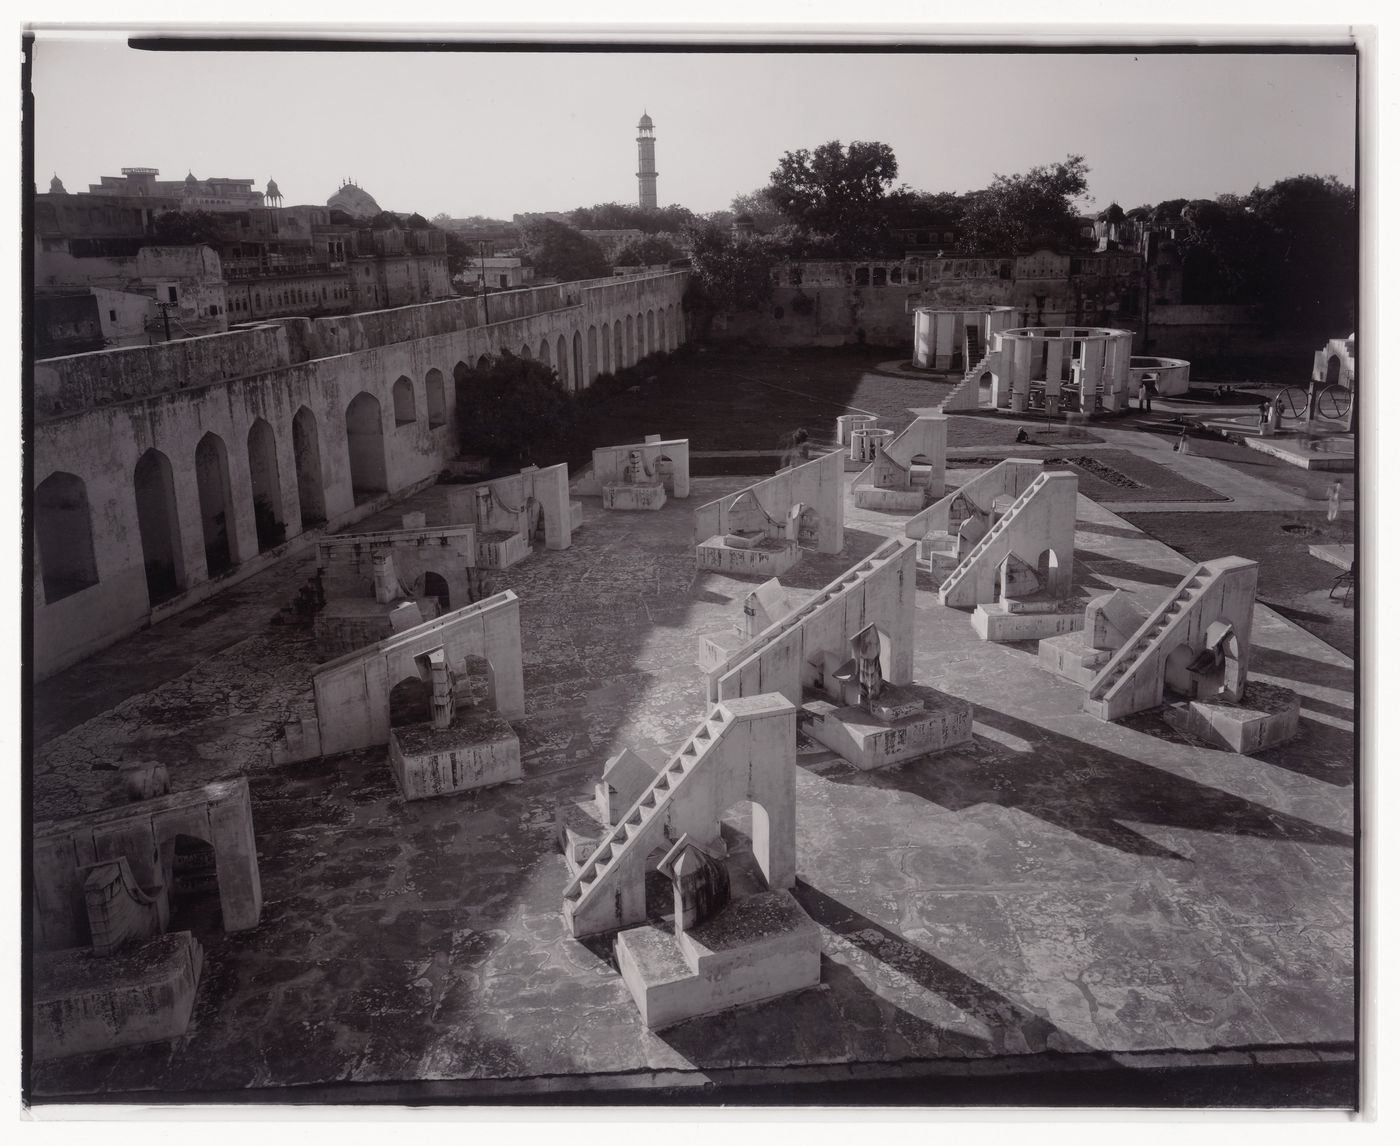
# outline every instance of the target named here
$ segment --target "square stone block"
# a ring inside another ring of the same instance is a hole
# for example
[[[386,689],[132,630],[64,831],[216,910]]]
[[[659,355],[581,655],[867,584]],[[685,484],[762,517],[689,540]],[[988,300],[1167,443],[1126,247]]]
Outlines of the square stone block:
[[[747,548],[737,548],[726,545],[722,537],[716,535],[696,547],[696,562],[698,570],[719,572],[747,576],[775,577],[789,569],[800,561],[802,551],[796,542],[765,540]]]
[[[405,725],[391,729],[389,747],[390,763],[405,800],[429,798],[488,786],[520,778],[522,771],[518,739],[508,722],[494,712],[482,713],[459,714],[448,729],[437,729],[429,722]]]
[[[665,488],[661,483],[649,484],[613,483],[604,485],[602,499],[604,509],[628,511],[660,510],[666,502]]]
[[[1039,643],[1039,667],[1087,688],[1113,655],[1113,650],[1096,649],[1090,646],[1082,629],[1043,639]]]
[[[694,1017],[778,997],[820,984],[821,931],[787,890],[766,891],[734,900],[713,917],[677,938],[670,924],[653,923],[621,932],[616,939],[617,964],[648,1029],[657,1030]]]
[[[736,630],[729,630],[712,634],[701,634],[698,638],[697,662],[702,671],[708,672],[722,664],[747,643],[748,639]]]
[[[595,799],[569,801],[557,808],[555,818],[557,837],[571,874],[576,874],[611,828],[606,822]]]
[[[890,766],[967,742],[972,738],[972,706],[969,702],[914,685],[906,691],[918,694],[923,701],[923,709],[887,722],[880,720],[859,706],[838,706],[823,698],[805,700],[800,711],[799,726],[802,731],[863,771]]]
[[[921,489],[901,490],[867,486],[855,489],[854,500],[857,507],[881,511],[911,514],[919,512],[925,507],[926,501],[925,491]]]
[[[202,947],[189,931],[172,932],[124,947],[113,955],[99,956],[87,948],[44,953],[34,964],[33,1025],[33,1053],[38,1061],[178,1038],[188,1027],[202,967]]]
[[[477,565],[482,568],[493,569],[507,569],[531,554],[531,548],[528,540],[524,534],[499,531],[478,533],[476,541]]]
[[[982,640],[996,642],[1039,640],[1082,630],[1084,626],[1084,614],[1082,606],[1072,611],[1016,611],[1003,602],[977,605],[971,618],[972,626]]]
[[[1170,707],[1165,714],[1168,724],[1189,735],[1218,747],[1223,747],[1246,756],[1285,743],[1297,735],[1300,710],[1300,696],[1285,688],[1250,680],[1247,684],[1242,704],[1219,700],[1194,700]]]

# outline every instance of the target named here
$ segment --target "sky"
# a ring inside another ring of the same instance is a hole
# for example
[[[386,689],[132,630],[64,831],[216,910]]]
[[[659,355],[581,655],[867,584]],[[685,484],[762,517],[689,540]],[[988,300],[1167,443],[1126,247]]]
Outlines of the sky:
[[[636,200],[636,122],[645,109],[655,121],[659,200],[704,212],[727,207],[733,195],[763,186],[782,153],[836,139],[880,140],[894,147],[901,182],[920,190],[964,192],[1075,152],[1088,160],[1090,208],[1239,193],[1293,174],[1329,174],[1354,183],[1355,63],[1349,54],[873,55],[670,53],[217,53],[135,51],[116,38],[40,32],[34,49],[35,177],[42,191],[54,172],[75,192],[126,166],[158,167],[163,178],[225,176],[277,181],[287,204],[323,202],[349,177],[391,210],[494,216]]]

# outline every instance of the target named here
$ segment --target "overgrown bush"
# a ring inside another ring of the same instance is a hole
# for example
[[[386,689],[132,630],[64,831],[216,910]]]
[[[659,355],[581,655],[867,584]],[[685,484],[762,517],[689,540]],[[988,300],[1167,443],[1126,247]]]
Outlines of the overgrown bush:
[[[528,465],[555,455],[565,441],[577,416],[574,399],[559,381],[553,369],[533,359],[523,359],[507,353],[489,360],[485,367],[466,371],[456,385],[458,442],[460,453],[485,455],[496,461]]]

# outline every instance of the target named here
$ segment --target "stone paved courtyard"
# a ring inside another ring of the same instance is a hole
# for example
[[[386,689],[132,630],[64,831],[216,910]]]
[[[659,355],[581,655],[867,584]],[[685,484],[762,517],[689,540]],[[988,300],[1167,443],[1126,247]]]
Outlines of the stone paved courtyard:
[[[1034,647],[978,643],[965,613],[940,607],[932,583],[918,586],[915,680],[975,703],[975,741],[966,749],[866,774],[807,744],[798,757],[798,899],[823,929],[822,986],[796,996],[649,1034],[602,946],[569,940],[559,913],[566,868],[552,837],[555,805],[590,790],[606,757],[626,746],[663,755],[681,742],[703,714],[695,637],[729,626],[750,583],[695,571],[689,534],[692,508],[746,481],[732,476],[697,478],[690,498],[652,514],[604,513],[593,498],[570,551],[539,552],[497,580],[521,595],[527,715],[518,725],[526,778],[496,789],[405,805],[380,750],[273,769],[267,751],[284,719],[309,705],[310,633],[268,622],[310,571],[310,558],[293,559],[37,687],[34,815],[48,819],[112,802],[117,760],[149,757],[166,763],[177,788],[238,772],[249,775],[266,906],[257,930],[224,936],[208,903],[175,917],[206,943],[205,971],[192,1024],[181,1041],[48,1064],[35,1073],[36,1096],[173,1094],[345,1083],[436,1082],[435,1096],[507,1096],[532,1090],[820,1077],[820,1071],[950,1072],[1094,1063],[1151,1065],[1345,1062],[1353,1056],[1352,662],[1263,605],[1256,610],[1254,676],[1303,695],[1301,738],[1253,759],[1199,746],[1150,718],[1107,726],[1080,712],[1078,689],[1037,669]],[[1112,512],[1080,496],[1075,574],[1080,585],[1137,589],[1148,604],[1164,596],[1190,563]],[[901,527],[904,519],[848,507],[845,552],[806,560],[782,580],[815,591]],[[364,527],[390,524],[407,509],[442,510],[446,494],[439,485]]]

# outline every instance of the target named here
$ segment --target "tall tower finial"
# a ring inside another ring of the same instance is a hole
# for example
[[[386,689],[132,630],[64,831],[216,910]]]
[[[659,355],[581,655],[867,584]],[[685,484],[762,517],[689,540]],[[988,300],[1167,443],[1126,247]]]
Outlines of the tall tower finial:
[[[655,209],[657,205],[654,124],[644,108],[644,113],[638,124],[638,159],[639,205],[645,209]]]

